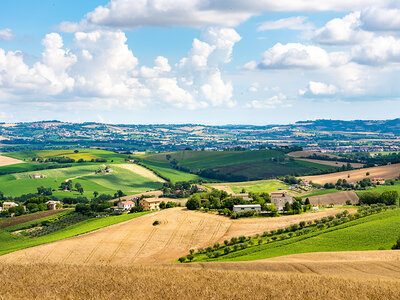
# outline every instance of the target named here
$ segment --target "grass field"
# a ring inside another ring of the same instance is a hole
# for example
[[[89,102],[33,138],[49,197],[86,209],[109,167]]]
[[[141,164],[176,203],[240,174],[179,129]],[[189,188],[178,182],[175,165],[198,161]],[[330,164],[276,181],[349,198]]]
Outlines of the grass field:
[[[205,256],[198,260],[211,261],[240,261],[257,260],[299,253],[346,251],[377,250],[380,248],[389,249],[393,246],[400,233],[400,209],[395,209],[373,215],[330,228],[314,232],[308,235],[301,236],[252,247],[227,254],[218,258],[209,259]]]
[[[217,184],[208,184],[205,186],[212,187],[218,189],[224,189],[220,187],[228,186],[234,193],[240,193],[244,188],[246,192],[256,192],[254,193],[266,192],[270,193],[278,190],[279,189],[286,189],[290,186],[278,180],[258,180],[260,181],[237,182],[233,182]]]
[[[214,269],[210,263],[188,268],[180,265],[144,266],[92,266],[36,263],[28,265],[8,264],[0,264],[0,281],[2,285],[0,292],[0,298],[9,299],[61,299],[65,298],[76,299],[193,299],[303,299],[397,299],[400,292],[400,281],[393,278],[366,279],[356,275],[352,277],[331,276],[314,274],[301,274],[269,272],[265,270],[259,271],[250,268],[246,269],[229,269],[230,265],[219,265]],[[391,264],[387,268],[394,269],[397,265]],[[364,272],[374,273],[368,269]],[[361,270],[358,274],[364,274]]]
[[[126,193],[138,193],[160,188],[162,184],[160,180],[156,181],[151,178],[145,177],[132,170],[121,165],[112,165],[113,172],[105,174],[95,174],[95,171],[106,166],[96,163],[95,165],[88,165],[76,166],[68,168],[54,169],[44,170],[36,172],[27,172],[4,175],[0,176],[0,190],[7,196],[18,196],[25,193],[31,193],[36,192],[36,188],[40,186],[50,187],[57,190],[62,182],[69,179],[74,183],[80,182],[87,194],[91,194],[95,191],[107,193],[114,192],[118,190],[122,190]],[[74,192],[56,192],[55,195],[62,196],[79,196]],[[35,173],[39,173],[47,176],[47,178],[33,179],[30,177]],[[144,172],[148,171],[143,168]]]
[[[400,181],[395,181],[394,183],[396,184],[392,185],[378,185],[375,187],[369,187],[365,190],[356,191],[358,192],[356,193],[360,195],[366,192],[373,191],[375,191],[381,193],[385,191],[397,191],[400,195]]]
[[[142,213],[128,214],[124,214],[119,216],[115,216],[100,218],[92,218],[75,224],[64,229],[41,237],[35,238],[24,237],[15,235],[9,232],[9,228],[4,229],[0,229],[0,255],[26,248],[35,246],[60,240],[79,235],[105,227],[132,219],[149,213],[151,212],[140,212]],[[18,225],[22,227],[22,224]]]
[[[332,166],[323,165],[305,161],[297,160],[291,160],[282,152],[274,150],[261,150],[257,151],[180,151],[167,153],[138,155],[142,162],[150,167],[155,167],[167,169],[172,169],[170,165],[170,161],[177,160],[180,166],[188,169],[194,173],[206,170],[226,176],[240,178],[247,180],[254,180],[265,179],[277,176],[283,176],[293,174],[301,174],[325,170],[331,170]]]
[[[128,156],[105,150],[91,149],[76,149],[80,152],[76,153],[75,154],[74,150],[49,150],[29,151],[15,152],[4,154],[6,156],[21,160],[30,161],[36,157],[44,159],[52,157],[66,157],[77,160],[82,159],[88,161],[92,159],[101,158],[107,159],[110,164],[112,160],[115,163],[119,163],[124,161],[124,159]]]
[[[145,164],[150,169],[155,171],[160,174],[164,177],[169,179],[172,183],[176,183],[178,181],[183,181],[196,180],[202,178],[194,174],[184,172],[171,168],[168,164],[145,160],[143,160],[143,164]]]

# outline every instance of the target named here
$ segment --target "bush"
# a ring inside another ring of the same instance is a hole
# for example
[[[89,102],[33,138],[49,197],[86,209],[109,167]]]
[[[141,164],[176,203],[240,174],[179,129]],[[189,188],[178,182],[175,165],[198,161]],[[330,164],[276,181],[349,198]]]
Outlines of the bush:
[[[259,238],[261,239],[258,239],[258,243],[259,245],[263,243],[263,239]]]
[[[178,259],[180,263],[182,263],[186,261],[186,258],[185,257],[181,257]]]
[[[158,220],[155,220],[152,225],[155,226],[160,224]]]
[[[224,250],[224,254],[228,254],[231,250],[231,248],[229,247],[225,247]]]
[[[399,236],[395,244],[393,245],[392,250],[400,250],[400,236]]]

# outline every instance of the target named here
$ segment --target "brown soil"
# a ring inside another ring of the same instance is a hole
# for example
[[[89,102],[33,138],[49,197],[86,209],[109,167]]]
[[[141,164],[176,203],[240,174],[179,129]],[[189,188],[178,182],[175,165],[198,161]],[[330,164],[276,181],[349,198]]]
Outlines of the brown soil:
[[[23,163],[24,163],[24,161],[16,159],[10,157],[4,156],[0,154],[0,166],[5,166],[14,164]]]
[[[62,210],[49,210],[32,214],[24,215],[16,217],[9,218],[3,219],[5,220],[0,220],[0,229],[3,228],[16,225],[27,222],[42,218],[56,214],[60,213],[66,209]]]
[[[360,201],[357,195],[354,191],[341,191],[343,192],[338,192],[321,195],[308,197],[310,201],[311,204],[316,205],[328,205],[332,203],[336,205],[345,205],[347,200],[351,200],[352,204],[356,204]]]

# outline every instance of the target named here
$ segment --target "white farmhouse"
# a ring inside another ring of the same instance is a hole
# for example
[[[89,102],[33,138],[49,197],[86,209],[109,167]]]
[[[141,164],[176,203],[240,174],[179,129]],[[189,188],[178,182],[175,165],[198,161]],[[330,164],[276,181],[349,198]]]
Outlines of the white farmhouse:
[[[242,205],[234,205],[233,208],[233,212],[251,211],[261,211],[261,205],[259,204],[246,204]]]
[[[277,193],[271,193],[271,203],[274,204],[278,211],[283,211],[284,208],[286,203],[292,204],[294,201],[293,197],[285,192],[281,192]]]
[[[131,201],[122,201],[124,202],[119,202],[118,205],[118,209],[127,210],[129,210],[135,206],[135,202]]]

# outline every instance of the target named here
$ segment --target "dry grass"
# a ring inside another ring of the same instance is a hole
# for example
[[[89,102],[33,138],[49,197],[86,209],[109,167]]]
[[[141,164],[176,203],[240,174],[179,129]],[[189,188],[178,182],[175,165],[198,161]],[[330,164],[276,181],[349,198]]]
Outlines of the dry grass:
[[[134,266],[130,267],[98,266],[58,265],[46,264],[18,265],[0,264],[0,281],[2,285],[0,292],[0,298],[5,299],[397,299],[400,292],[400,280],[373,280],[332,277],[318,275],[274,273],[240,270],[217,270],[201,267],[203,266],[186,268],[179,266]]]
[[[16,164],[20,163],[24,163],[25,162],[14,158],[13,158],[5,156],[4,156],[0,154],[0,166],[4,166]]]
[[[335,158],[340,159],[341,157],[339,156],[326,153],[323,153],[315,151],[310,151],[305,150],[301,151],[297,151],[288,153],[288,156],[294,157],[296,158],[309,157],[314,155],[315,154],[318,156],[323,156],[331,158]]]
[[[87,234],[14,252],[0,257],[0,261],[14,263],[25,263],[36,262],[95,265],[107,264],[118,265],[131,265],[139,263],[169,263],[188,253],[189,249],[209,246],[217,242],[221,243],[226,239],[243,235],[253,235],[269,230],[287,226],[291,224],[323,217],[344,210],[329,210],[321,212],[287,216],[276,218],[252,218],[233,220],[229,218],[208,213],[195,212],[180,208],[172,208],[113,225]],[[161,224],[157,226],[152,225],[156,219]]]
[[[357,195],[354,191],[343,191],[341,192],[331,193],[322,195],[318,195],[309,197],[310,203],[314,205],[328,205],[332,203],[336,205],[345,205],[347,200],[351,200],[352,204],[356,204],[360,201]]]
[[[306,180],[322,185],[326,183],[336,183],[338,179],[345,179],[349,182],[356,182],[361,180],[365,178],[382,177],[386,179],[394,179],[400,176],[400,164],[394,164],[390,165],[382,166],[378,167],[366,168],[357,170],[347,171],[335,173],[320,175],[300,177]],[[366,175],[367,171],[369,174],[369,176]]]

